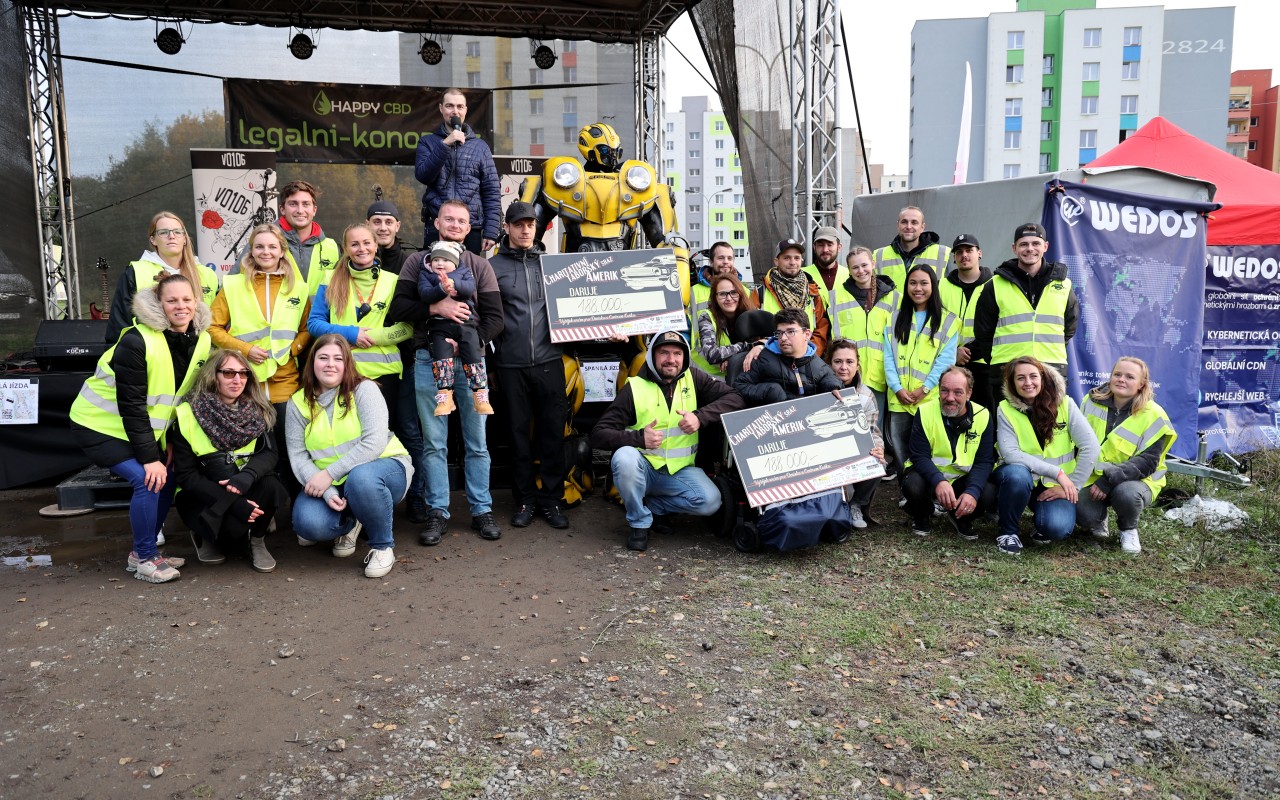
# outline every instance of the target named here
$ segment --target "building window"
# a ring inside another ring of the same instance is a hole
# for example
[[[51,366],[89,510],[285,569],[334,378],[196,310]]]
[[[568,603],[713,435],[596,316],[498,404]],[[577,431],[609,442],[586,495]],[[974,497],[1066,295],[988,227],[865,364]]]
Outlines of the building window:
[[[721,150],[725,147],[723,138],[717,138],[715,141],[715,149]]]
[[[563,98],[563,113],[577,113],[577,98],[573,96]],[[671,132],[675,126],[669,124],[668,131],[666,132]]]
[[[1015,149],[1021,147],[1021,131],[1006,131],[1004,134],[1004,149]]]
[[[1097,145],[1097,130],[1080,130],[1079,147],[1082,149],[1096,149]]]
[[[698,203],[693,203],[689,205],[689,213],[701,213],[701,205]]]
[[[575,143],[577,139],[578,129],[571,126],[565,126],[562,128],[563,136],[563,141],[566,143]],[[668,168],[674,168],[674,163],[673,160],[671,164]]]
[[[692,168],[688,170],[688,175],[691,177],[700,177],[702,171],[698,168]]]
[[[736,167],[740,167],[740,159],[736,151],[731,158],[731,166]]]
[[[1010,65],[1006,67],[1006,83],[1021,83],[1023,80],[1023,65]]]
[[[1024,31],[1009,31],[1007,34],[1007,50],[1024,50]]]
[[[1043,56],[1042,65],[1042,74],[1047,75],[1052,75],[1054,72],[1054,56],[1051,54],[1047,54]]]
[[[1040,141],[1050,141],[1053,136],[1053,121],[1049,120],[1042,120],[1040,124]]]
[[[701,195],[701,186],[692,186],[688,188],[689,194],[694,194]]]
[[[1123,42],[1124,46],[1134,46],[1142,44],[1142,27],[1125,27],[1123,33]]]
[[[541,115],[544,111],[544,100],[541,98],[530,98],[530,115]]]
[[[508,81],[512,80],[513,70],[512,63],[508,61],[503,63],[503,75],[504,79]]]
[[[1099,80],[1100,72],[1100,66],[1099,62],[1085,62],[1082,66],[1081,80],[1086,81],[1095,81]]]
[[[738,186],[742,185],[743,180],[742,179],[742,175],[734,175],[734,186]]]
[[[725,231],[722,229],[716,229],[714,232],[714,236],[716,240],[724,240],[726,237]]]
[[[1257,140],[1250,140],[1248,143],[1248,151],[1257,151]]]
[[[577,42],[572,40],[562,41],[562,53],[577,52]]]
[[[530,75],[529,82],[531,84],[536,84],[540,85],[545,83],[545,71],[535,67],[529,70]]]
[[[1010,179],[1020,177],[1020,165],[1016,164],[1005,164],[1003,167],[1003,179]]]
[[[513,136],[513,121],[508,119],[505,123],[504,128],[505,135],[507,139],[511,139]]]
[[[480,80],[481,74],[478,72],[467,72],[467,82],[468,88],[480,88]]]
[[[1051,153],[1041,153],[1039,156],[1039,172],[1043,174],[1051,171]]]
[[[667,122],[665,125],[665,133],[673,133],[675,129],[675,124],[672,122]],[[565,111],[568,111],[567,107]],[[568,99],[566,97],[566,102]]]
[[[734,248],[734,253],[736,258],[746,258],[746,248]]]
[[[1083,32],[1083,47],[1090,48],[1101,46],[1101,28],[1086,28]]]
[[[1098,97],[1086,97],[1081,97],[1081,106],[1080,113],[1083,115],[1096,115],[1098,112]]]
[[[530,136],[530,144],[535,145],[539,145],[544,144],[544,136],[543,129],[539,128],[532,128],[529,130]]]
[[[478,57],[481,55],[480,50],[480,43],[477,41],[470,41],[466,43],[466,56],[471,57]]]
[[[700,140],[701,136],[701,131],[690,131],[688,137],[691,140]]]
[[[664,169],[674,169],[675,163],[674,159],[665,159],[663,163]]]
[[[741,205],[744,200],[744,195],[740,194],[733,194],[733,203],[737,205]]]
[[[1122,62],[1121,78],[1124,80],[1138,80],[1140,77],[1140,62],[1136,61]]]
[[[1021,98],[1007,98],[1005,102],[1005,117],[1020,117],[1022,114],[1022,103]]]
[[[1254,116],[1250,118],[1250,127],[1257,127],[1259,123],[1259,117]]]
[[[688,158],[693,159],[700,159],[701,155],[700,150],[688,150]]]
[[[1042,89],[1041,96],[1041,108],[1051,108],[1053,105],[1053,87],[1047,87]]]
[[[719,168],[723,168],[725,165],[725,159],[721,157],[717,157],[714,161],[715,167]]]
[[[668,151],[674,151],[674,142],[669,140],[664,142],[664,149]]]
[[[701,222],[689,222],[689,231],[701,231]]]
[[[577,79],[577,66],[565,66],[563,69],[563,82],[568,83],[576,83]]]
[[[740,230],[733,230],[733,239],[736,241],[742,241],[746,239],[746,231]]]
[[[1123,95],[1120,99],[1120,114],[1136,114],[1138,110],[1138,95]]]
[[[724,120],[716,120],[714,123],[714,130],[717,132],[722,132],[726,129],[726,125]]]
[[[725,184],[724,176],[715,176],[715,185],[722,188]]]
[[[512,94],[509,92],[504,92],[503,94],[502,107],[507,110],[510,110],[512,107]]]
[[[733,213],[733,222],[745,222],[745,212],[738,211]]]
[[[718,223],[724,222],[724,212],[717,212],[713,215],[714,217],[714,221]]]

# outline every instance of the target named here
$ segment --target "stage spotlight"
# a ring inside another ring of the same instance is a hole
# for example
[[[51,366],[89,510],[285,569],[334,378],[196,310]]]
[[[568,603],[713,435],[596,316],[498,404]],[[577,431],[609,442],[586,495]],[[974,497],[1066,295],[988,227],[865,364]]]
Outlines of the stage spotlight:
[[[303,60],[309,59],[313,54],[316,48],[312,39],[306,34],[301,32],[292,37],[288,47],[289,51],[296,59]]]
[[[184,43],[184,40],[179,30],[171,27],[166,27],[158,32],[155,39],[155,42],[161,52],[167,55],[175,55],[179,53]]]
[[[533,59],[535,64],[539,69],[548,70],[554,66],[558,58],[552,48],[546,45],[542,45],[537,47],[533,54]]]
[[[440,43],[432,39],[424,39],[421,45],[419,53],[421,59],[425,64],[432,65],[438,65],[442,60],[445,52]]]

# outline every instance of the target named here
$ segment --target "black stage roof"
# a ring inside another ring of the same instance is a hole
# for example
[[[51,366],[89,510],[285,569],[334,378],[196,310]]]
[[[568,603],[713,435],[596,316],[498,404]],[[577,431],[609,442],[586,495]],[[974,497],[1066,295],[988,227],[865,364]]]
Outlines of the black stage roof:
[[[312,29],[319,28],[435,34],[461,34],[549,39],[574,39],[601,42],[636,42],[641,36],[665,33],[680,15],[699,0],[535,0],[531,2],[503,2],[499,0],[438,0],[434,2],[410,2],[406,0],[315,0],[280,2],[245,0],[185,0],[181,2],[141,2],[137,0],[104,0],[100,2],[33,2],[14,0],[15,5],[93,15],[107,15]]]

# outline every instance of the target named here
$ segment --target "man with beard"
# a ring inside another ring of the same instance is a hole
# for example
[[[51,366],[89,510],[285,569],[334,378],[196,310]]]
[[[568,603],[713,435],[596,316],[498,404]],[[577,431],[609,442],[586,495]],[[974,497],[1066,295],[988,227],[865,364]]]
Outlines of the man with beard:
[[[994,441],[995,427],[990,410],[972,402],[973,375],[964,367],[952,366],[941,376],[938,399],[922,405],[915,417],[910,435],[909,468],[902,483],[906,509],[912,520],[912,532],[920,536],[929,536],[931,518],[936,508],[944,511],[963,539],[977,539],[971,528],[974,518],[995,505],[995,486],[987,482],[995,463]]]
[[[840,312],[853,307],[858,303],[845,286],[850,276],[848,270],[839,260],[841,245],[839,232],[835,227],[825,226],[819,228],[815,234],[812,252],[814,262],[804,268],[804,272],[816,282],[823,293],[830,325],[830,341],[843,338],[838,319]]]
[[[811,340],[818,357],[822,356],[829,341],[830,324],[825,301],[818,283],[803,270],[804,243],[793,239],[786,239],[779,242],[775,250],[774,267],[767,272],[757,289],[757,298],[760,309],[776,314],[785,309],[797,309],[808,318],[807,330],[811,332]],[[747,359],[748,364],[755,360],[752,356]]]
[[[937,233],[925,229],[925,218],[922,210],[914,206],[907,206],[900,210],[897,225],[898,234],[889,245],[876,250],[874,256],[877,274],[887,276],[900,289],[905,286],[905,276],[914,263],[929,264],[940,281],[945,272],[951,250],[941,243]]]

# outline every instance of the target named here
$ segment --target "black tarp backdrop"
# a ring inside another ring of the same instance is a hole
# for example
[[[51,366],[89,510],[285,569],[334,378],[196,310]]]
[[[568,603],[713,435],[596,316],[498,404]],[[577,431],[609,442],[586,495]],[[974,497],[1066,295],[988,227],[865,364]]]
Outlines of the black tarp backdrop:
[[[13,4],[3,1],[0,5],[0,142],[5,143],[0,149],[0,219],[3,223],[3,234],[0,238],[0,357],[15,351],[29,351],[38,325],[44,318],[41,265],[35,207],[26,93],[23,34]]]

